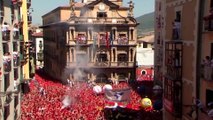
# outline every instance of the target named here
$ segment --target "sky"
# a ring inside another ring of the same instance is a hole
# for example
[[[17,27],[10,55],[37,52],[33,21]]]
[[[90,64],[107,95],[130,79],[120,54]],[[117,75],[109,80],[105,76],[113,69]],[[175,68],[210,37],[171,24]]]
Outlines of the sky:
[[[33,10],[32,15],[33,19],[32,21],[33,25],[41,25],[42,23],[42,19],[41,17],[45,14],[56,8],[60,6],[64,6],[69,5],[69,0],[32,0],[32,4],[31,7]],[[132,0],[135,4],[134,9],[134,17],[137,17],[154,11],[154,1],[156,0]],[[127,4],[130,0],[123,0],[123,4],[124,6],[128,6],[128,4]],[[80,0],[76,0],[74,1],[78,1]]]

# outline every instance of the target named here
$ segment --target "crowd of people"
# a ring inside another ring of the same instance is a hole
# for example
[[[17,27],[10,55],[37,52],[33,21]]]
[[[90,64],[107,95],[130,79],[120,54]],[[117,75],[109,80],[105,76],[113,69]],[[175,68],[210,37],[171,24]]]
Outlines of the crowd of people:
[[[88,83],[84,82],[77,85],[73,85],[73,83],[71,88],[70,84],[64,85],[58,82],[54,82],[46,77],[44,78],[37,74],[36,74],[29,84],[30,92],[23,95],[22,99],[21,108],[22,113],[21,114],[21,120],[40,120],[38,119],[46,120],[44,119],[51,120],[77,120],[75,119],[84,120],[101,120],[106,119],[106,115],[104,111],[106,106],[111,104],[113,106],[114,104],[107,100],[103,94],[98,94],[100,95],[94,94],[92,87]],[[131,89],[130,100],[128,103],[122,103],[122,105],[125,105],[127,109],[133,110],[139,112],[141,108],[140,102],[141,98],[136,91],[132,90]],[[112,85],[113,88],[119,89],[128,87],[128,85],[125,81],[116,85]],[[142,115],[141,118],[147,115]],[[156,118],[160,118],[157,115]]]

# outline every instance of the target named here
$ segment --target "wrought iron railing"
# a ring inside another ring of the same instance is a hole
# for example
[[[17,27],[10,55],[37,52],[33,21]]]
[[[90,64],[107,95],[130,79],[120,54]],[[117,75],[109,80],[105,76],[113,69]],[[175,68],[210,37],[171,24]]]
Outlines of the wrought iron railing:
[[[2,31],[2,40],[5,41],[10,41],[10,31],[8,30],[6,31]]]

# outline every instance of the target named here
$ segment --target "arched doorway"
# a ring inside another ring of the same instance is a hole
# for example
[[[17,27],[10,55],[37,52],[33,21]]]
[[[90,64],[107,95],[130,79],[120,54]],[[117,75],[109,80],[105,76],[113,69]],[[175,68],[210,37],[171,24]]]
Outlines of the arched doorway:
[[[110,81],[108,79],[107,75],[106,75],[103,73],[99,74],[98,74],[95,81],[97,83],[110,83]]]

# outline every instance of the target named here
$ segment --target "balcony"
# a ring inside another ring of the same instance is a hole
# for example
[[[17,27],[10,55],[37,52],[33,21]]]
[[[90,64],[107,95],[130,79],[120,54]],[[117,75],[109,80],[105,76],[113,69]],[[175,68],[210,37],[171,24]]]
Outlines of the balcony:
[[[0,21],[2,24],[4,16],[4,11],[2,10],[0,10]]]
[[[128,61],[118,61],[117,65],[120,67],[124,66],[122,67],[124,67],[128,66]]]
[[[204,30],[207,31],[213,31],[213,14],[205,17],[204,18]]]
[[[31,0],[27,0],[27,7],[30,8],[31,4]]]
[[[43,56],[44,58],[43,53],[44,52],[38,52],[37,55],[38,58],[36,59],[39,61],[43,61]]]
[[[19,35],[19,40],[22,42],[24,42],[23,37],[23,35]]]
[[[19,31],[13,31],[13,40],[19,40],[20,35],[19,37]]]
[[[201,78],[205,79],[203,80],[212,81],[213,83],[213,70],[211,66],[202,66],[201,73]]]
[[[78,24],[104,24],[102,23],[107,24],[127,24],[127,21],[126,21],[122,18],[106,17],[100,18],[89,18],[81,17],[79,18],[77,19],[79,20],[74,21]]]
[[[126,37],[121,37],[117,39],[118,45],[128,45],[128,38]]]
[[[9,60],[3,60],[3,64],[4,72],[7,73],[11,71],[11,61]]]
[[[95,66],[100,66],[105,67],[109,66],[109,62],[107,61],[99,61],[95,63]]]
[[[2,40],[4,41],[8,41],[6,42],[10,41],[10,31],[8,30],[4,31],[2,31]]]
[[[76,44],[81,45],[87,44],[87,41],[86,36],[78,36],[76,40]]]
[[[13,63],[14,67],[18,67],[20,65],[20,61],[18,52],[13,52]]]
[[[28,24],[31,24],[32,22],[32,15],[29,15],[27,16],[28,20]]]

